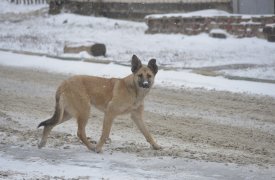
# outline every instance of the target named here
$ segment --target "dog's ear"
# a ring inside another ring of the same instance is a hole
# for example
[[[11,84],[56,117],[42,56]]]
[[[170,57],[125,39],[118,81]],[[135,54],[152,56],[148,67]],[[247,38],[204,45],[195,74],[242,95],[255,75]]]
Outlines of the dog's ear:
[[[140,59],[135,55],[132,56],[131,67],[132,65],[131,69],[133,73],[136,73],[142,66]]]
[[[148,69],[149,67],[154,74],[155,75],[156,75],[158,71],[158,67],[156,63],[156,59],[151,59],[148,64]]]

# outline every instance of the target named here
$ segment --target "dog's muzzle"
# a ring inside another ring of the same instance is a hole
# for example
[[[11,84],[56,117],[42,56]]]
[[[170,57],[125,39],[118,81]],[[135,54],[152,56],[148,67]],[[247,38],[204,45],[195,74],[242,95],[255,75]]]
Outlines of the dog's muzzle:
[[[150,87],[150,83],[148,81],[144,81],[142,84],[142,88],[149,88]]]

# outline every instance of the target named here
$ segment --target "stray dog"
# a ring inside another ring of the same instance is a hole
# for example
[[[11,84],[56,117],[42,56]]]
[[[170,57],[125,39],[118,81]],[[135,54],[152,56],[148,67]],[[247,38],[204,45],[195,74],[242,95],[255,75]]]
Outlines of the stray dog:
[[[63,82],[58,88],[56,94],[56,100],[55,111],[52,117],[49,119],[40,123],[37,128],[44,126],[43,135],[38,147],[41,148],[46,144],[48,135],[55,126],[64,122],[72,118],[73,117],[77,119],[78,128],[77,135],[80,139],[87,147],[89,149],[98,153],[102,152],[102,148],[106,140],[109,136],[113,120],[117,116],[123,114],[130,113],[133,120],[146,139],[151,145],[153,149],[157,150],[161,148],[154,140],[145,125],[143,120],[144,104],[144,98],[149,92],[154,82],[154,78],[158,71],[155,58],[150,60],[147,66],[141,64],[140,60],[136,55],[132,55],[131,68],[132,74],[122,79],[114,78],[109,79],[105,78],[90,76],[74,76]],[[87,140],[85,129],[90,113],[90,109],[92,105],[104,113],[104,119],[102,133],[101,137],[96,145]]]

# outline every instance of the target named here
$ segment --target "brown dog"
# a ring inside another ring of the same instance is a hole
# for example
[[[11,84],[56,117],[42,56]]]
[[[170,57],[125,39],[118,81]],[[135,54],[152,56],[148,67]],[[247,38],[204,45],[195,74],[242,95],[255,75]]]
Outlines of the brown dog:
[[[43,135],[38,147],[41,148],[46,145],[47,138],[53,127],[74,117],[77,119],[78,127],[77,135],[81,140],[90,150],[94,150],[96,152],[101,152],[105,141],[109,136],[113,120],[116,116],[127,113],[131,113],[131,117],[152,147],[157,150],[161,148],[154,140],[144,124],[143,118],[144,104],[144,99],[150,90],[154,82],[154,78],[159,69],[154,58],[150,60],[147,66],[142,65],[141,62],[136,55],[133,55],[131,65],[132,74],[122,79],[114,78],[109,79],[91,76],[75,76],[64,81],[57,90],[56,95],[56,102],[55,111],[52,117],[49,119],[40,123],[37,127],[44,126]],[[102,133],[101,137],[96,146],[87,140],[85,129],[90,113],[90,107],[93,105],[104,113],[104,119]]]

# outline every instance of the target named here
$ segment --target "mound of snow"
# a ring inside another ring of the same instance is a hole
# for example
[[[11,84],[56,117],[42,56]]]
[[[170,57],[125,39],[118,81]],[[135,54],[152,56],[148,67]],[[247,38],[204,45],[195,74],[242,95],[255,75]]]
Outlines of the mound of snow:
[[[209,17],[223,16],[227,16],[231,15],[231,14],[225,11],[214,9],[206,9],[208,10],[203,10],[190,12],[186,13],[175,13],[163,14],[159,14],[149,15],[145,17],[148,18],[154,18],[171,17],[190,17],[194,16]]]

